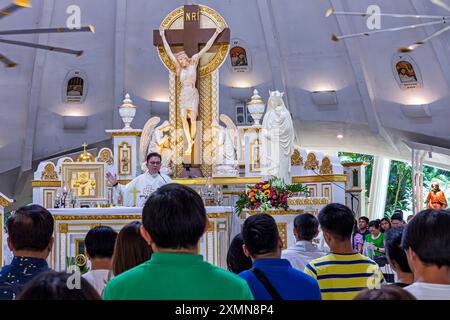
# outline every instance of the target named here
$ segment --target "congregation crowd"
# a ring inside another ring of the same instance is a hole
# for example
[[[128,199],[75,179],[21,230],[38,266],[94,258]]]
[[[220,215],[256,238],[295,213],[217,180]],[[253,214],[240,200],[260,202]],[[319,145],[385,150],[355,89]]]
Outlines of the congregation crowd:
[[[355,214],[347,207],[338,203],[329,204],[320,211],[317,217],[311,214],[301,214],[294,219],[295,244],[285,249],[274,218],[266,213],[250,215],[244,222],[241,232],[232,239],[227,256],[227,270],[208,263],[198,253],[199,240],[209,228],[205,206],[200,196],[191,188],[176,184],[168,184],[158,189],[149,197],[142,211],[142,221],[129,223],[118,232],[107,226],[98,226],[91,229],[85,237],[85,254],[90,262],[90,270],[81,276],[76,287],[76,274],[52,271],[46,261],[53,247],[54,220],[50,212],[38,205],[25,206],[16,211],[7,221],[8,245],[14,255],[12,262],[0,270],[0,300],[49,300],[53,299],[76,300],[314,300],[379,300],[450,299],[450,212],[445,210],[424,210],[405,223],[402,212],[397,212],[389,219],[369,221],[366,217],[355,218]]]

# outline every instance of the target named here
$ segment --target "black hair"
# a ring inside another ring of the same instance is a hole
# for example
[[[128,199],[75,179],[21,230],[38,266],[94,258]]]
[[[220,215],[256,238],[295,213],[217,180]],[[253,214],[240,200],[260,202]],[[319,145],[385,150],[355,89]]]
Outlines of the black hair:
[[[203,234],[207,223],[206,210],[202,199],[196,191],[191,188],[184,185],[171,183],[163,186],[158,189],[149,197],[143,209],[143,226],[150,235],[157,247],[164,248],[168,248],[175,249],[195,247]]]
[[[359,217],[358,221],[362,219],[363,220],[367,223],[365,224],[369,224],[369,222],[370,222],[368,217],[364,216],[360,216],[362,217]]]
[[[151,159],[149,158],[155,157],[159,157],[160,161],[162,161],[162,158],[160,154],[156,152],[152,152],[148,154],[146,158],[146,163],[149,163],[147,162]]]
[[[262,213],[253,215],[246,219],[243,225],[242,233],[243,239],[247,249],[252,256],[275,252],[277,249],[279,239],[279,235],[277,225],[273,217],[268,214]]]
[[[294,220],[294,226],[298,234],[299,240],[312,241],[317,234],[319,230],[319,221],[314,215],[307,213],[296,216]]]
[[[338,241],[343,241],[351,239],[353,231],[354,225],[354,215],[352,211],[347,206],[337,203],[333,203],[324,207],[319,213],[318,219],[322,229],[332,234]]]
[[[420,212],[407,224],[402,239],[402,248],[405,250],[412,249],[424,264],[432,265],[436,265],[439,267],[446,266],[450,266],[450,212],[446,210],[435,210],[429,209]]]
[[[386,217],[385,217],[380,220],[380,225],[381,227],[381,223],[384,221],[388,222],[389,225],[389,229],[392,227],[390,219]],[[383,230],[382,228],[382,232],[385,232],[384,228]]]
[[[241,232],[235,236],[231,242],[227,255],[227,266],[228,270],[236,274],[238,274],[246,270],[249,270],[252,266],[252,262],[251,258],[246,256],[243,251],[242,247],[244,243],[243,238]]]
[[[384,244],[386,250],[386,254],[389,259],[397,264],[402,272],[408,273],[412,272],[407,260],[407,256],[406,253],[401,246],[402,236],[404,232],[404,226],[398,226],[400,227],[388,229],[385,234]]]
[[[403,221],[403,213],[397,212],[395,213],[391,216],[391,221],[396,220],[404,222]]]
[[[366,289],[360,292],[354,299],[355,300],[413,300],[417,300],[411,293],[396,285],[384,285],[377,289]]]
[[[85,248],[90,258],[111,258],[113,254],[114,250],[115,243],[117,236],[117,232],[108,226],[98,226],[91,229],[87,234],[85,238]]]
[[[23,206],[10,216],[7,222],[7,232],[13,248],[15,250],[43,251],[49,246],[54,230],[54,220],[50,212],[46,209],[39,205],[31,205],[27,206]]]
[[[373,227],[379,230],[380,228],[380,220],[376,219],[378,220],[373,220],[369,222],[369,228],[372,227]]]
[[[96,290],[85,278],[80,276],[80,288],[69,288],[68,284],[71,283],[70,277],[74,275],[70,274],[72,273],[49,271],[39,274],[27,283],[17,298],[17,300],[101,300],[100,296]]]

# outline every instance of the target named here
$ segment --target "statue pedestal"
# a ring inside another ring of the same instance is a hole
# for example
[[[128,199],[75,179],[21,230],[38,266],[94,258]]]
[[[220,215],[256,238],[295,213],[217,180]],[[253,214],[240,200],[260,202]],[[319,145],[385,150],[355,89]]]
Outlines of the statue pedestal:
[[[120,183],[126,184],[140,174],[141,170],[140,168],[139,147],[140,137],[142,133],[142,130],[133,129],[131,130],[107,130],[105,131],[113,137],[114,151],[113,149],[114,158],[114,162],[116,165],[115,172]]]
[[[261,125],[254,125],[252,126],[245,126],[239,127],[240,133],[243,138],[244,144],[244,151],[240,154],[244,154],[245,172],[245,177],[259,177],[262,175],[260,158],[261,154],[260,134],[262,127]]]

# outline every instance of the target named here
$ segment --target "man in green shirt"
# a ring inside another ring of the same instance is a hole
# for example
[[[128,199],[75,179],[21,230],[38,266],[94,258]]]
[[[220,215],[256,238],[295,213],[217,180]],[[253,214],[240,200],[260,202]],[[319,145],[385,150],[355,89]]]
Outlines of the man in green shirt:
[[[252,294],[245,280],[229,272],[204,261],[202,256],[197,253],[200,237],[210,228],[202,198],[191,188],[177,184],[168,184],[155,191],[147,201],[143,209],[143,225],[141,229],[141,234],[154,251],[150,260],[110,280],[103,294],[104,300],[253,300]]]

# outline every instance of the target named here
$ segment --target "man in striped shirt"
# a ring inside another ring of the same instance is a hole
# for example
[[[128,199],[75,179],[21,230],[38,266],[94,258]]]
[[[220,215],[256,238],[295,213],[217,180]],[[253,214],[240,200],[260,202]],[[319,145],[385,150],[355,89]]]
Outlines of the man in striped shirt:
[[[347,207],[341,204],[334,203],[328,205],[319,212],[319,222],[323,231],[324,238],[330,248],[330,254],[325,256],[311,261],[306,266],[304,272],[317,279],[322,295],[322,300],[351,300],[361,291],[367,288],[376,288],[385,283],[383,276],[377,264],[369,258],[354,252],[351,241],[355,218],[352,211]]]

